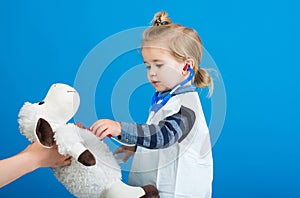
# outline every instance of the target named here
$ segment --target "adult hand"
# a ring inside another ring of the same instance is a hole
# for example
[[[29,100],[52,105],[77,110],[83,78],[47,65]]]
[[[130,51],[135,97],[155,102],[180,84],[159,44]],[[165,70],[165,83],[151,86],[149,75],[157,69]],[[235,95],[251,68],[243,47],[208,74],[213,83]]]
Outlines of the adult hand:
[[[58,149],[56,144],[51,148],[47,148],[43,147],[40,143],[36,142],[35,142],[26,147],[28,148],[23,151],[26,155],[26,152],[36,164],[35,164],[37,168],[48,167],[56,167],[70,165],[71,163],[71,156],[65,155],[67,156],[64,156],[58,153]]]
[[[85,129],[89,129],[85,127],[82,123],[78,122],[76,122],[75,125],[80,128]]]
[[[1,160],[0,161],[0,188],[3,186],[8,184],[22,176],[39,168],[46,167],[53,167],[69,165],[71,162],[70,156],[64,156],[59,154],[56,146],[50,148],[44,148],[39,142],[34,142],[28,146],[21,152],[11,157]]]

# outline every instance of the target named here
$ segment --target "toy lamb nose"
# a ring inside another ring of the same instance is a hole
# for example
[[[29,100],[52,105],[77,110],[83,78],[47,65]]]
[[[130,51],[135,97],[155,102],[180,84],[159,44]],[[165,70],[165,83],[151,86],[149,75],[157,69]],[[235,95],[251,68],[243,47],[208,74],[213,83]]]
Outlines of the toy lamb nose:
[[[24,136],[32,142],[39,141],[44,147],[51,147],[57,143],[59,153],[63,155],[70,155],[73,159],[70,166],[53,168],[56,177],[70,192],[77,197],[85,197],[94,198],[104,197],[111,198],[128,197],[132,198],[145,197],[158,197],[158,192],[155,186],[149,185],[138,187],[129,186],[121,181],[121,170],[116,160],[106,144],[101,141],[87,129],[78,128],[74,123],[67,123],[77,112],[80,102],[80,98],[78,92],[70,86],[65,84],[57,83],[51,86],[45,98],[40,103],[33,103],[25,102],[19,113],[19,119],[18,119],[20,131]]]

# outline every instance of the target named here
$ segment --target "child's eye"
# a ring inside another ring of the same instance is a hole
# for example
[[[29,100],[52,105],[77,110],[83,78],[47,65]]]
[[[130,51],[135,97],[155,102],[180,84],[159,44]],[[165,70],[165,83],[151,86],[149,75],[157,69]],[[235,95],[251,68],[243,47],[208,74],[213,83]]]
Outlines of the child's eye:
[[[156,68],[157,67],[159,68],[163,66],[163,64],[156,64]]]
[[[149,70],[150,68],[150,66],[148,65],[146,65],[146,69]]]

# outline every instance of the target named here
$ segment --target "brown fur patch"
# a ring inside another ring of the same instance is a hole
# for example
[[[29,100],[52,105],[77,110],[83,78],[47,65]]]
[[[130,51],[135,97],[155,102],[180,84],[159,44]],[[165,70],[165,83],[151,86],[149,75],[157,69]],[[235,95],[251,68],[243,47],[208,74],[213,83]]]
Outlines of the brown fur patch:
[[[78,161],[79,162],[86,166],[92,166],[96,164],[96,160],[94,156],[89,150],[86,150],[79,156]]]
[[[142,186],[142,187],[146,194],[140,198],[159,198],[159,193],[156,187],[152,185],[145,185],[147,186]]]
[[[41,118],[38,121],[36,128],[36,134],[38,138],[40,143],[45,146],[50,147],[52,147],[55,143],[53,136],[54,136],[54,133],[50,125],[45,119]]]

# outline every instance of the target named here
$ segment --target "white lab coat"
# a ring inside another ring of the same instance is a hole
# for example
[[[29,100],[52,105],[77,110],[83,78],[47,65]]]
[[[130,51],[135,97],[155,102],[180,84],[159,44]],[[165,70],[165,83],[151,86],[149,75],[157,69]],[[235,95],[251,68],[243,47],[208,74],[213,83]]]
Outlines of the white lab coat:
[[[210,198],[213,176],[213,165],[210,140],[208,129],[197,92],[188,92],[174,96],[156,113],[148,118],[147,124],[158,124],[161,120],[178,112],[182,105],[194,111],[196,119],[192,128],[188,135],[179,143],[178,142],[167,148],[154,150],[138,147],[133,160],[130,176],[129,174],[129,184],[132,185],[141,186],[149,184],[156,185],[160,193],[160,198],[183,198],[187,197],[200,198]]]

